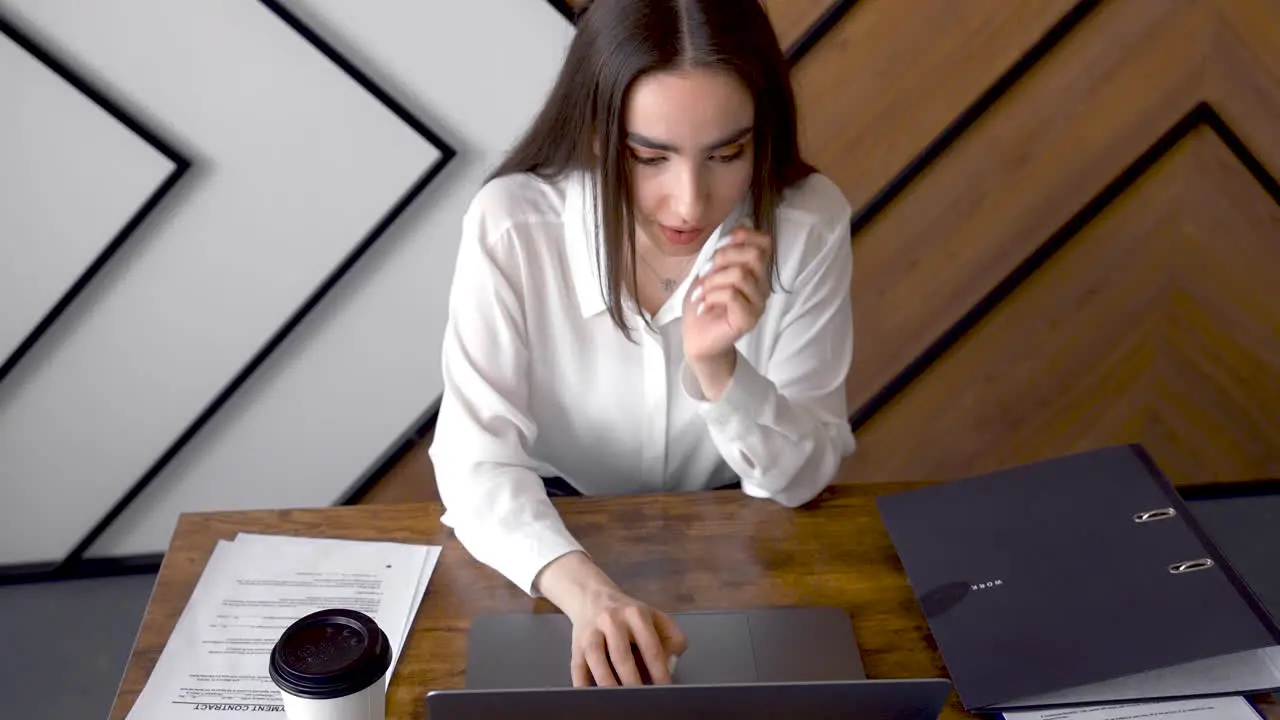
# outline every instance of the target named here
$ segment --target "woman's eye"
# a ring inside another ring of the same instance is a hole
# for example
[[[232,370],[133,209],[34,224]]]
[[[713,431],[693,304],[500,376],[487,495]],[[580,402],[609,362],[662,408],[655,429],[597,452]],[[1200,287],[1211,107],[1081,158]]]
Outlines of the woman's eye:
[[[665,161],[665,156],[646,156],[633,152],[632,155],[633,159],[638,163],[642,165],[654,166],[660,164]]]
[[[712,159],[718,162],[725,163],[733,162],[744,156],[746,146],[740,145],[730,152],[713,155]]]

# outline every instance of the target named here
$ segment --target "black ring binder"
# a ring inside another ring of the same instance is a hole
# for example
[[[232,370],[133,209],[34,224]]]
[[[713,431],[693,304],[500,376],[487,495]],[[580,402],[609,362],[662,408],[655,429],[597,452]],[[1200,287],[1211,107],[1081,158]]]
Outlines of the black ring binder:
[[[877,497],[883,522],[966,711],[988,713],[1090,704],[1262,693],[1280,688],[1280,627],[1201,526],[1195,514],[1139,444],[1102,447]],[[1002,587],[971,592],[939,613],[932,591],[965,578],[1002,578]]]

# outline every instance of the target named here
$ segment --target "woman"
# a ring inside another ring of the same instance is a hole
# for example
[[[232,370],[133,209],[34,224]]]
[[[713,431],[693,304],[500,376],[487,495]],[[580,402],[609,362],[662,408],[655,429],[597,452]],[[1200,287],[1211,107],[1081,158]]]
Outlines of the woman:
[[[668,615],[628,595],[598,568],[563,524],[547,495],[695,491],[736,483],[748,495],[798,507],[822,491],[855,444],[847,422],[844,383],[852,357],[850,209],[840,190],[801,159],[786,62],[762,6],[741,0],[595,0],[579,19],[577,34],[549,99],[527,133],[480,191],[465,216],[442,354],[445,389],[431,453],[448,524],[471,554],[534,596],[545,596],[573,621],[572,675],[575,685],[639,684],[642,680],[631,643],[653,682],[669,683],[668,661],[685,650],[685,638]]]

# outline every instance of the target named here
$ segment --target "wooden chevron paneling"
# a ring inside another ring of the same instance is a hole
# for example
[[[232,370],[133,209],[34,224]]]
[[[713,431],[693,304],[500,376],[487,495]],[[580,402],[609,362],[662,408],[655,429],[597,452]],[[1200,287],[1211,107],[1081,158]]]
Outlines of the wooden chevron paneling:
[[[427,451],[434,436],[433,430],[410,446],[391,468],[366,490],[358,494],[352,501],[359,504],[394,504],[439,501],[439,495],[432,463]]]
[[[855,207],[865,205],[992,83],[1074,6],[1073,0],[1042,0],[1014,3],[1002,0],[861,0],[793,71],[801,123],[803,149],[810,161],[839,184]]]
[[[1273,53],[1263,62],[1264,51],[1217,53],[1242,15],[1251,15],[1250,29],[1273,27],[1252,16],[1280,13],[1280,6],[1253,2],[1169,3],[1158,0],[1112,0],[1090,16],[950,150],[855,241],[856,278],[852,290],[859,313],[857,328],[860,351],[849,384],[851,407],[865,409],[923,353],[1036,247],[1198,101],[1211,97],[1270,168],[1280,168],[1280,154],[1264,128],[1279,117]],[[864,461],[850,477],[883,477],[883,469]],[[1230,72],[1240,76],[1230,84],[1214,82]]]
[[[855,240],[856,277],[852,291],[860,315],[857,328],[859,346],[849,387],[851,409],[866,403],[1029,253],[1198,100],[1205,72],[1197,54],[1184,52],[1202,32],[1196,25],[1205,19],[1199,3],[1178,4],[1190,10],[1172,11],[1165,0],[1125,0],[1107,3],[1054,51],[1028,80],[1012,90],[932,168],[912,184],[886,213]]]
[[[810,26],[814,24],[835,0],[765,0],[765,5],[781,44],[786,49],[799,39]]]
[[[1280,176],[1280,89],[1280,3],[1275,0],[1219,0],[1211,17],[1211,27],[1204,40],[1209,56],[1205,92],[1206,97],[1214,102],[1235,130],[1246,138],[1259,156],[1266,161],[1273,175]]]
[[[1209,128],[1198,128],[1067,244],[863,429],[855,467],[860,477],[934,479],[978,472],[1112,443],[1141,442],[1176,483],[1280,476],[1280,296],[1273,291],[1280,273],[1280,208]]]

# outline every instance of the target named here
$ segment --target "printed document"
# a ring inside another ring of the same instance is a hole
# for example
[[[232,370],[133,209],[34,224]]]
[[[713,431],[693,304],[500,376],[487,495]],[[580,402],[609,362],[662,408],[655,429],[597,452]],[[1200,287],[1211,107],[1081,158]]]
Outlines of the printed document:
[[[1003,712],[1004,720],[1260,720],[1260,716],[1247,700],[1239,696],[1182,700],[1162,702],[1082,706],[1030,711]]]
[[[283,710],[280,692],[268,675],[268,658],[278,636],[298,618],[320,609],[343,608],[358,610],[373,618],[392,643],[392,674],[439,556],[440,547],[390,542],[373,542],[247,534],[241,534],[233,541],[219,541],[147,683],[127,717],[131,720],[189,717],[235,720]]]

